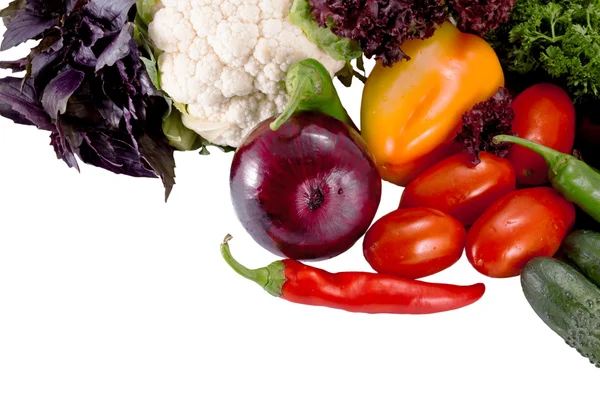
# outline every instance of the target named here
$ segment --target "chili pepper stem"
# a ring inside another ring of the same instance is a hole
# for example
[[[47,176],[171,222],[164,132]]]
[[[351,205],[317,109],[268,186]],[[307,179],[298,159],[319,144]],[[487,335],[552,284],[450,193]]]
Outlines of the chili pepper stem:
[[[229,266],[240,275],[260,285],[261,287],[274,296],[279,297],[282,295],[282,287],[286,280],[284,270],[286,265],[281,261],[277,261],[266,267],[252,270],[239,263],[232,255],[229,246],[232,236],[228,234],[224,239],[221,245],[221,252],[222,256]]]
[[[301,103],[311,98],[321,95],[323,86],[322,80],[320,74],[315,69],[303,64],[296,64],[288,71],[287,86],[287,90],[290,95],[290,99],[285,109],[274,122],[271,123],[270,127],[273,131],[277,131],[300,107]]]
[[[493,138],[493,142],[496,144],[505,143],[511,143],[519,145],[531,150],[540,155],[546,162],[553,176],[557,174],[561,166],[568,161],[571,156],[557,151],[534,142],[514,136],[506,135],[498,135]]]

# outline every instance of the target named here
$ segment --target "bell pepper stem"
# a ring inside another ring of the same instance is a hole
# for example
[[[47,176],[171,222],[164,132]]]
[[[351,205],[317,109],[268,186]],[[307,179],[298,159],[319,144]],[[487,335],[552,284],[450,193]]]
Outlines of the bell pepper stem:
[[[236,260],[231,253],[229,243],[233,237],[228,234],[224,239],[220,248],[222,257],[233,270],[243,277],[256,283],[271,294],[278,297],[282,295],[282,287],[286,280],[284,270],[286,265],[281,261],[277,261],[266,267],[253,270],[246,267]]]

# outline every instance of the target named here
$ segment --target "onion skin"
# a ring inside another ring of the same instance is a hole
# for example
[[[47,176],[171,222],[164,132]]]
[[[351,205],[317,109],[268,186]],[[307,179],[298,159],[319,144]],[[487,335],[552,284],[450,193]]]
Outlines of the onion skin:
[[[297,260],[323,260],[332,258],[348,250],[365,234],[376,214],[381,198],[382,182],[372,158],[357,132],[341,121],[316,112],[302,112],[295,115],[278,130],[273,132],[269,126],[274,117],[258,125],[237,150],[231,167],[230,184],[232,202],[237,216],[244,227],[257,243],[274,254]]]

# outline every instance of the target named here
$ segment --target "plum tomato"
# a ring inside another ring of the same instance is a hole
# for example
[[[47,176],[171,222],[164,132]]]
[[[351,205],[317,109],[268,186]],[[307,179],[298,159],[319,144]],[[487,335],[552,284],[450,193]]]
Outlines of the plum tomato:
[[[520,190],[510,193],[492,205],[474,224],[468,232],[466,247],[466,254],[469,261],[479,272],[490,277],[501,278],[517,276],[528,261],[537,257],[552,257],[557,253],[563,240],[574,226],[576,214],[574,205],[566,200],[550,187],[539,187]]]
[[[454,217],[465,226],[471,226],[479,216],[496,201],[511,192],[516,190],[516,179],[515,172],[510,162],[505,159],[483,152],[478,155],[481,161],[478,165],[474,165],[467,154],[461,153],[445,159],[432,167],[409,184],[403,192],[399,208],[428,207],[442,211]]]
[[[432,275],[446,269],[456,263],[462,255],[466,238],[466,230],[459,221],[444,212],[428,208],[398,209],[386,215],[375,223],[368,231],[364,239],[363,246],[364,256],[373,269],[380,273],[406,278],[417,279]]]
[[[522,138],[530,140],[564,153],[571,153],[574,145],[576,126],[576,114],[574,105],[572,100],[564,90],[553,84],[542,83],[530,87],[516,97],[512,104],[515,115],[513,123],[513,131]],[[514,165],[517,177],[517,183],[521,185],[539,186],[549,182],[547,164],[541,157],[530,150],[520,146],[512,146],[506,158]]]

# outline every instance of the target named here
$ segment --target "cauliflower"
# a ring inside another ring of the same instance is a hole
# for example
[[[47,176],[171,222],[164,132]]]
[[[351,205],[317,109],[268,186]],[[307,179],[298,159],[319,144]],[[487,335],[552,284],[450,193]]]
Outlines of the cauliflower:
[[[291,23],[288,16],[294,0],[161,0],[153,19],[149,26],[148,33],[155,46],[162,51],[158,59],[162,89],[176,102],[188,105],[182,116],[183,124],[214,144],[237,147],[245,136],[260,122],[283,111],[289,99],[285,87],[286,72],[292,64],[307,58],[314,58],[323,64],[332,76],[346,65],[345,61],[337,61],[308,39],[299,27]]]

